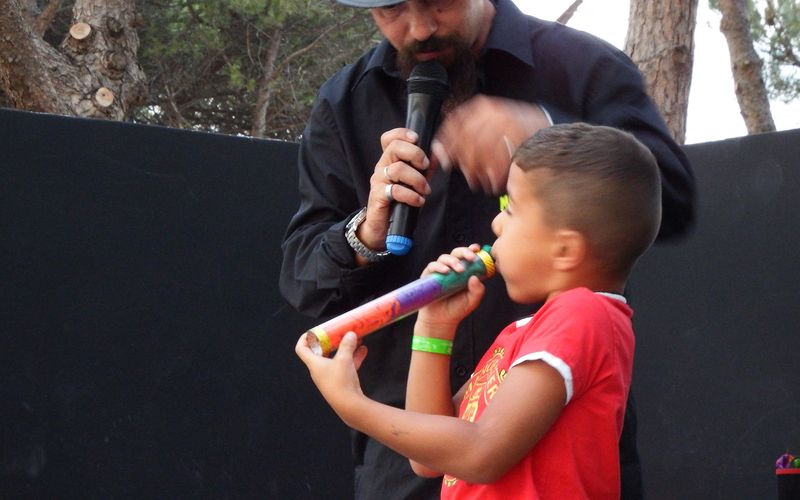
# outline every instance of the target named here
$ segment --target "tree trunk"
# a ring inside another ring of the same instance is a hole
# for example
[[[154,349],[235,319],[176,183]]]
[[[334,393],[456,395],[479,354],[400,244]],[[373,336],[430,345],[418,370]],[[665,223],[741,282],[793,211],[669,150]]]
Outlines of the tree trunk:
[[[51,24],[61,6],[62,0],[50,0],[45,8],[32,23],[32,30],[35,35],[39,36],[43,36]]]
[[[271,84],[274,78],[274,74],[281,44],[281,39],[283,32],[279,27],[274,29],[271,37],[269,49],[267,52],[267,59],[263,64],[262,74],[257,83],[256,96],[256,103],[254,107],[251,132],[251,137],[265,138],[267,125],[267,113],[272,95],[271,88]]]
[[[668,127],[678,143],[684,144],[689,91],[691,84],[694,44],[693,40],[696,18],[698,0],[631,0],[625,51],[637,65],[643,74],[649,92],[663,116]]]
[[[722,14],[720,29],[726,39],[729,50],[733,76],[735,84],[735,92],[742,116],[749,134],[756,134],[775,130],[774,122],[771,114],[770,105],[766,88],[762,75],[763,63],[754,50],[750,28],[746,0],[719,0],[719,8]]]
[[[135,106],[144,101],[146,87],[144,75],[136,60],[139,41],[135,30],[140,22],[133,8],[134,0],[76,0],[73,10],[73,25],[59,48],[49,46],[34,30],[35,19],[27,19],[21,15],[23,4],[18,0],[1,0],[0,8],[0,86],[13,105],[18,108],[52,113],[122,120],[128,118]],[[36,25],[36,31],[42,33],[42,25]]]
[[[73,114],[69,105],[60,97],[48,68],[58,68],[68,64],[66,58],[32,33],[29,21],[30,17],[23,15],[23,5],[17,0],[0,1],[0,85],[11,104],[18,108],[62,114]]]
[[[253,110],[251,124],[251,137],[264,137],[266,133],[268,120],[267,115],[272,95],[272,83],[282,70],[295,59],[309,52],[316,46],[322,42],[329,33],[344,28],[359,19],[358,11],[354,11],[351,17],[339,23],[329,26],[320,33],[312,42],[288,55],[278,62],[284,29],[281,25],[274,28],[266,61],[262,64],[262,71],[257,85],[256,96],[256,103]]]

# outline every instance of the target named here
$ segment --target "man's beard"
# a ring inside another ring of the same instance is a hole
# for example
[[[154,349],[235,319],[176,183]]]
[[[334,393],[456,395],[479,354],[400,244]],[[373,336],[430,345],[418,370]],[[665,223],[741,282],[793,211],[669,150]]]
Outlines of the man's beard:
[[[477,69],[476,60],[469,45],[462,38],[452,36],[443,38],[431,38],[422,42],[415,42],[402,48],[398,53],[397,60],[397,65],[403,79],[408,79],[414,67],[418,62],[414,54],[421,52],[432,52],[439,51],[449,48],[453,49],[447,60],[440,60],[448,74],[450,91],[442,106],[442,112],[446,113],[471,97],[477,92]]]

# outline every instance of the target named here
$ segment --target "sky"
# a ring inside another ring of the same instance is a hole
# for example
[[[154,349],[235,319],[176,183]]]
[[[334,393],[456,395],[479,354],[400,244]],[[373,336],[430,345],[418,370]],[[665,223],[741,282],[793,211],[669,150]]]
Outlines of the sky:
[[[694,60],[687,118],[686,144],[715,141],[746,135],[746,128],[740,113],[735,94],[726,40],[719,30],[720,15],[709,9],[707,0],[699,0],[695,38]],[[622,49],[627,31],[629,0],[584,0],[567,25],[591,33]],[[540,19],[555,20],[574,0],[514,0],[521,10]],[[800,100],[787,104],[774,99],[771,103],[771,109],[777,130],[786,130],[800,128]]]

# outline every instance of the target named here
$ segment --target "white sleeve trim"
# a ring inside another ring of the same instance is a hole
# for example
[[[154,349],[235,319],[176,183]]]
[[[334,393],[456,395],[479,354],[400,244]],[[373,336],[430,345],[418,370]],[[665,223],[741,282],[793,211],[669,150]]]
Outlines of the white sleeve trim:
[[[543,112],[551,127],[552,125],[553,127],[554,123],[553,120],[550,114],[546,108],[540,104],[537,103],[537,104]]]
[[[541,351],[527,354],[518,358],[514,361],[509,369],[521,363],[528,361],[535,361],[539,360],[543,361],[556,370],[557,370],[564,380],[566,392],[565,405],[569,403],[573,395],[573,381],[571,369],[563,360],[546,351]]]

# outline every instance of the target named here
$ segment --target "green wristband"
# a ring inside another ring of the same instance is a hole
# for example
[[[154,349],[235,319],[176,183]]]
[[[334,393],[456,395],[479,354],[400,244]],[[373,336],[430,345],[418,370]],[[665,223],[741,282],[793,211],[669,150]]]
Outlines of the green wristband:
[[[417,336],[413,336],[411,348],[412,350],[446,355],[451,355],[453,345],[453,341],[444,339],[433,338]]]

